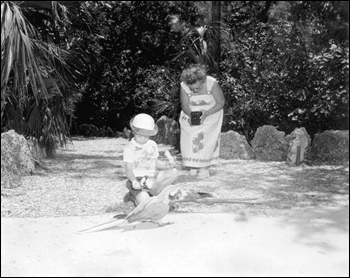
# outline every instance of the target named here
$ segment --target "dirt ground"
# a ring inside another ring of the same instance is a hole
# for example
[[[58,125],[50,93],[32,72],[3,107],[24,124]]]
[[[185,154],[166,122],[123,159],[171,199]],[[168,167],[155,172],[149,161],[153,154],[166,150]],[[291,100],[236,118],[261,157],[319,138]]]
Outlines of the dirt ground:
[[[177,160],[177,165],[180,175],[176,182],[181,188],[209,192],[218,198],[255,199],[246,203],[204,205],[193,203],[181,204],[179,208],[165,217],[175,223],[161,228],[144,223],[78,236],[77,231],[108,221],[117,213],[126,211],[121,199],[126,192],[122,153],[126,140],[119,138],[115,139],[99,138],[91,139],[75,138],[72,144],[59,150],[55,159],[44,160],[47,170],[39,168],[32,175],[24,177],[22,188],[2,191],[1,204],[1,276],[8,276],[219,276],[277,276],[349,277],[349,164],[337,166],[324,165],[289,167],[283,162],[270,162],[234,160],[222,160],[220,164],[211,168],[211,177],[203,181],[187,175],[187,170],[181,167],[181,158],[171,146],[160,145],[160,153],[169,148]]]
[[[75,138],[73,143],[59,150],[55,159],[44,160],[47,170],[38,167],[33,174],[23,178],[23,185],[16,189],[2,190],[1,205],[1,217],[35,217],[83,216],[114,212],[120,212],[124,209],[122,199],[127,190],[125,186],[126,180],[122,158],[124,146],[128,140],[121,138],[97,138],[93,139]],[[159,145],[161,156],[165,161],[164,150],[169,149],[176,159],[176,163],[180,174],[176,182],[184,189],[194,190],[211,193],[217,198],[234,198],[238,199],[251,198],[256,200],[245,204],[217,204],[210,206],[199,204],[182,204],[177,212],[199,212],[203,213],[220,212],[249,212],[263,215],[266,209],[309,208],[325,207],[349,206],[349,165],[319,165],[311,166],[304,164],[297,167],[290,167],[284,162],[267,162],[252,160],[221,160],[220,164],[211,168],[211,178],[204,180],[198,180],[194,177],[187,175],[187,170],[182,168],[181,157],[171,146]]]

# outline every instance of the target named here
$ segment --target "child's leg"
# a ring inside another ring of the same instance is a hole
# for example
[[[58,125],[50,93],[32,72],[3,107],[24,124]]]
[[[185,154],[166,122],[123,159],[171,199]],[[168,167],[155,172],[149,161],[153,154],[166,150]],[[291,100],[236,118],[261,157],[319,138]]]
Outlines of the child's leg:
[[[141,202],[147,198],[151,197],[150,196],[147,191],[141,190],[134,190],[131,185],[131,182],[129,181],[127,181],[126,186],[129,191],[130,194],[133,198],[136,206],[141,203]]]
[[[142,201],[148,198],[150,198],[150,195],[145,191],[141,191],[140,193],[136,195],[135,199],[136,201],[136,205],[140,204]]]
[[[149,190],[152,195],[155,196],[159,194],[162,190],[175,181],[179,174],[179,172],[174,168],[175,169],[171,169],[162,171],[159,172],[154,181],[154,183],[151,189]]]

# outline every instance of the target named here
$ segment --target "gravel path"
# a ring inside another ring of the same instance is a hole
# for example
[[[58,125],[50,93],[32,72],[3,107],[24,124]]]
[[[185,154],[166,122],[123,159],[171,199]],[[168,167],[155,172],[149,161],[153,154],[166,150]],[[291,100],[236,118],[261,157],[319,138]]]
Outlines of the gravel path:
[[[76,138],[64,148],[58,150],[56,158],[43,160],[49,170],[37,168],[33,175],[23,177],[23,187],[2,191],[1,204],[1,217],[29,217],[89,216],[112,212],[121,212],[125,209],[122,202],[122,198],[127,191],[125,187],[126,179],[122,160],[123,148],[128,140],[121,138]],[[246,204],[216,204],[211,206],[192,203],[181,204],[177,212],[249,212],[263,215],[267,209],[275,209],[329,207],[345,207],[349,205],[349,165],[333,166],[329,165],[309,166],[303,164],[297,167],[289,167],[283,162],[271,162],[236,160],[221,160],[220,164],[211,168],[211,178],[204,180],[197,180],[193,177],[187,175],[187,171],[181,167],[181,158],[171,146],[158,145],[163,159],[167,159],[162,153],[168,148],[177,159],[177,166],[180,171],[180,175],[177,181],[183,188],[209,192],[220,198],[257,198],[253,202]]]

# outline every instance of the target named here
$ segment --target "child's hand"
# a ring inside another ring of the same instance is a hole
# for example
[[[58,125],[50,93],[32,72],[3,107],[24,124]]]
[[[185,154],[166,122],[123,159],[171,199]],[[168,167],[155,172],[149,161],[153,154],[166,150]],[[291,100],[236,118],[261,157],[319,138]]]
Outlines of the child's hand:
[[[153,187],[154,181],[152,178],[146,176],[142,178],[140,182],[140,183],[142,187],[142,188],[147,189],[149,189]]]
[[[135,179],[132,183],[132,188],[135,190],[141,190],[142,188],[141,184],[136,180]]]
[[[172,169],[175,168],[176,164],[175,166],[175,163],[171,163],[169,160],[168,165],[168,169]]]

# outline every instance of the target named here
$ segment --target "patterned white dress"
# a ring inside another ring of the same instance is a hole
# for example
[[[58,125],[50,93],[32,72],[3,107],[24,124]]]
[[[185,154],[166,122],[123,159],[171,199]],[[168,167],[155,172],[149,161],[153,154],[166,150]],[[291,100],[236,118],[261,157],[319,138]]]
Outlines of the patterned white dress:
[[[223,108],[221,110],[207,117],[204,121],[202,125],[194,126],[190,126],[188,121],[189,117],[181,110],[179,121],[181,129],[180,145],[183,162],[183,165],[189,167],[197,167],[199,168],[217,164],[219,163],[220,139],[221,130],[223,119]],[[211,91],[212,85],[216,79],[210,76],[207,76],[207,88],[208,90],[206,95],[194,95],[188,86],[183,82],[181,82],[181,86],[185,91],[189,98],[189,103],[191,111],[207,110],[213,107],[216,103]]]

